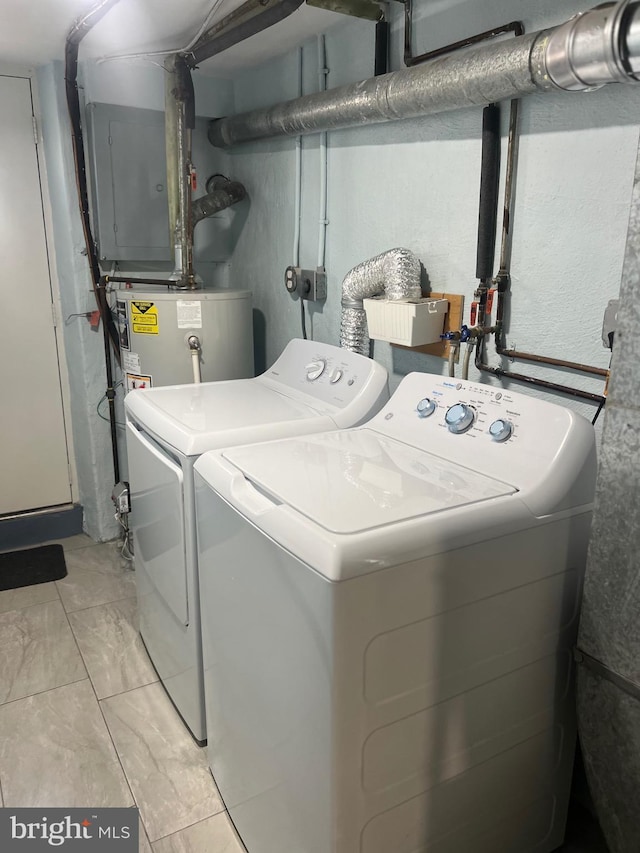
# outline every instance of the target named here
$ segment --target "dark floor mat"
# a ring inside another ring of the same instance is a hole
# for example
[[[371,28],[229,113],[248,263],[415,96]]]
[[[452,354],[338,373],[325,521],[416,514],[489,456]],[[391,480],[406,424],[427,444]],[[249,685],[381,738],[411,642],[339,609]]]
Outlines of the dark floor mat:
[[[63,547],[58,544],[54,544],[0,554],[0,591],[53,581],[65,577],[67,573]]]

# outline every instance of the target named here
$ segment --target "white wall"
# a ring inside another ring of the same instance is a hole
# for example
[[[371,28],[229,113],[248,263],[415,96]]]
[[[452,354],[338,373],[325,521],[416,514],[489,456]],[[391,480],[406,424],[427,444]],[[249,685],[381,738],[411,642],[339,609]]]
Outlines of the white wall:
[[[606,301],[618,295],[639,127],[640,88],[618,85],[590,93],[561,93],[529,97],[522,101],[522,134],[515,209],[512,266],[513,284],[507,332],[508,344],[517,348],[607,367],[609,356],[599,338]],[[329,222],[327,242],[328,297],[324,305],[311,306],[313,335],[322,341],[338,342],[341,282],[347,271],[362,260],[395,246],[407,246],[423,260],[433,290],[465,294],[468,309],[475,285],[475,259],[481,144],[481,108],[425,118],[329,133]],[[231,151],[231,175],[247,185],[252,209],[232,261],[232,282],[252,287],[266,326],[266,361],[272,361],[291,337],[300,334],[299,307],[284,290],[283,273],[292,256],[295,139],[275,139],[238,146]],[[522,19],[528,32],[562,22],[589,3],[565,0],[533,4],[518,0],[417,2],[414,50],[420,52],[515,19]],[[327,33],[328,88],[373,75],[374,25],[348,19]],[[242,111],[297,96],[296,57],[293,53],[235,78],[236,111]],[[315,267],[318,224],[318,135],[303,137],[302,267]],[[444,361],[375,343],[375,357],[394,372],[394,383],[409,370],[443,372]],[[601,392],[602,382],[565,371],[539,369],[520,361],[513,369]],[[304,47],[305,93],[317,90],[317,53],[315,41]],[[402,10],[391,3],[393,18],[392,71],[401,66]],[[594,405],[558,396],[558,400],[590,416]],[[503,105],[504,171],[508,104]],[[489,345],[491,363],[500,364]],[[529,394],[536,390],[513,384]]]
[[[606,301],[618,294],[639,127],[640,87],[610,86],[595,93],[536,95],[522,101],[522,135],[514,217],[513,282],[507,334],[509,345],[606,367],[609,358],[600,341],[600,326]],[[316,339],[338,343],[341,281],[348,270],[361,261],[394,246],[408,246],[423,260],[433,289],[465,294],[468,306],[473,292],[480,155],[481,109],[329,134],[329,197],[327,247],[328,299],[310,308],[310,327]],[[264,328],[257,345],[264,364],[274,360],[290,338],[300,335],[299,305],[283,289],[284,268],[292,261],[295,139],[275,139],[210,154],[222,171],[247,185],[250,210],[231,263],[231,285],[251,288]],[[112,479],[108,427],[94,412],[105,386],[101,338],[80,322],[65,327],[72,399],[73,426],[81,500],[85,507],[87,532],[102,540],[115,534],[110,497]],[[47,166],[54,212],[56,255],[64,312],[88,310],[93,304],[75,197],[61,63],[53,64],[39,72]],[[415,47],[419,52],[514,19],[522,19],[528,31],[559,23],[590,4],[581,0],[544,0],[534,5],[521,0],[417,0]],[[243,111],[297,96],[297,52],[238,74],[232,82],[196,76],[197,114],[214,116]],[[82,65],[84,100],[163,109],[163,70],[147,62],[90,63]],[[347,18],[327,34],[328,87],[370,77],[373,72],[374,24]],[[319,156],[317,135],[303,138],[303,184],[300,261],[304,267],[314,267],[317,257]],[[393,372],[393,383],[410,370],[443,372],[443,361],[376,343],[375,356]],[[600,392],[603,383],[563,371],[538,369],[521,361],[516,369]],[[304,44],[304,92],[318,89],[316,40]],[[402,9],[392,4],[392,70],[401,67]],[[558,398],[589,416],[592,404]]]

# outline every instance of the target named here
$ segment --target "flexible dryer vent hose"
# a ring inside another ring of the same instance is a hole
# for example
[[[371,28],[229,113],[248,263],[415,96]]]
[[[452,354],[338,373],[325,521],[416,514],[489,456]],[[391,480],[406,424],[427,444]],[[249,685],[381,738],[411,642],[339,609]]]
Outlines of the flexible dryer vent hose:
[[[369,356],[369,340],[366,316],[363,304],[363,299],[384,293],[388,299],[397,300],[421,297],[421,265],[419,260],[410,250],[402,248],[394,248],[359,264],[346,275],[342,287],[342,309],[340,343],[342,347],[363,355]]]

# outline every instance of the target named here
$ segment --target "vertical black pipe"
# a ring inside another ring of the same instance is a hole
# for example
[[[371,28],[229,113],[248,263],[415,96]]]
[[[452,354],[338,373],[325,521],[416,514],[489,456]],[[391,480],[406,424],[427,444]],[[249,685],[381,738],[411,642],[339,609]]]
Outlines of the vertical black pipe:
[[[79,44],[90,30],[119,0],[99,0],[86,15],[77,20],[68,34],[65,45],[65,84],[67,105],[70,119],[73,150],[80,215],[84,234],[93,287],[102,322],[107,383],[106,395],[109,403],[109,415],[114,476],[114,483],[118,483],[120,478],[115,411],[111,346],[119,359],[119,337],[108,304],[104,287],[100,287],[101,277],[97,251],[92,233],[89,212],[88,191],[77,77]]]
[[[102,322],[105,361],[107,384],[106,397],[108,402],[111,443],[114,477],[114,484],[120,483],[120,479],[119,458],[117,440],[117,428],[115,406],[115,390],[113,382],[113,374],[111,356],[111,349],[110,338],[105,322]],[[103,318],[110,311],[104,286],[98,288],[98,300],[101,306],[101,313]]]
[[[389,68],[389,23],[386,21],[380,21],[376,23],[375,42],[375,53],[374,76],[379,76],[388,72]]]
[[[498,104],[491,104],[483,109],[482,150],[482,158],[479,211],[476,277],[484,284],[492,278],[493,274],[497,227],[498,196],[500,173],[500,110]]]
[[[67,105],[69,113],[80,215],[84,234],[93,287],[104,324],[109,334],[114,350],[119,358],[119,338],[110,311],[104,311],[98,292],[98,287],[101,275],[95,242],[92,235],[89,211],[88,187],[81,120],[80,103],[77,82],[79,44],[87,33],[119,0],[99,0],[89,12],[75,22],[67,37],[65,45],[65,85]]]

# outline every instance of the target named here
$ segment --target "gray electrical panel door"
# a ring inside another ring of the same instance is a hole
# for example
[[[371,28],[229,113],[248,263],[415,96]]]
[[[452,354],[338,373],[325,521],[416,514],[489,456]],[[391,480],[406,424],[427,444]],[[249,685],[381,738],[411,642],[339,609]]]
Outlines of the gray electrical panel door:
[[[92,103],[87,106],[87,112],[94,227],[100,258],[104,260],[170,260],[172,256],[169,234],[166,180],[166,164],[164,126],[164,112],[108,104]]]

